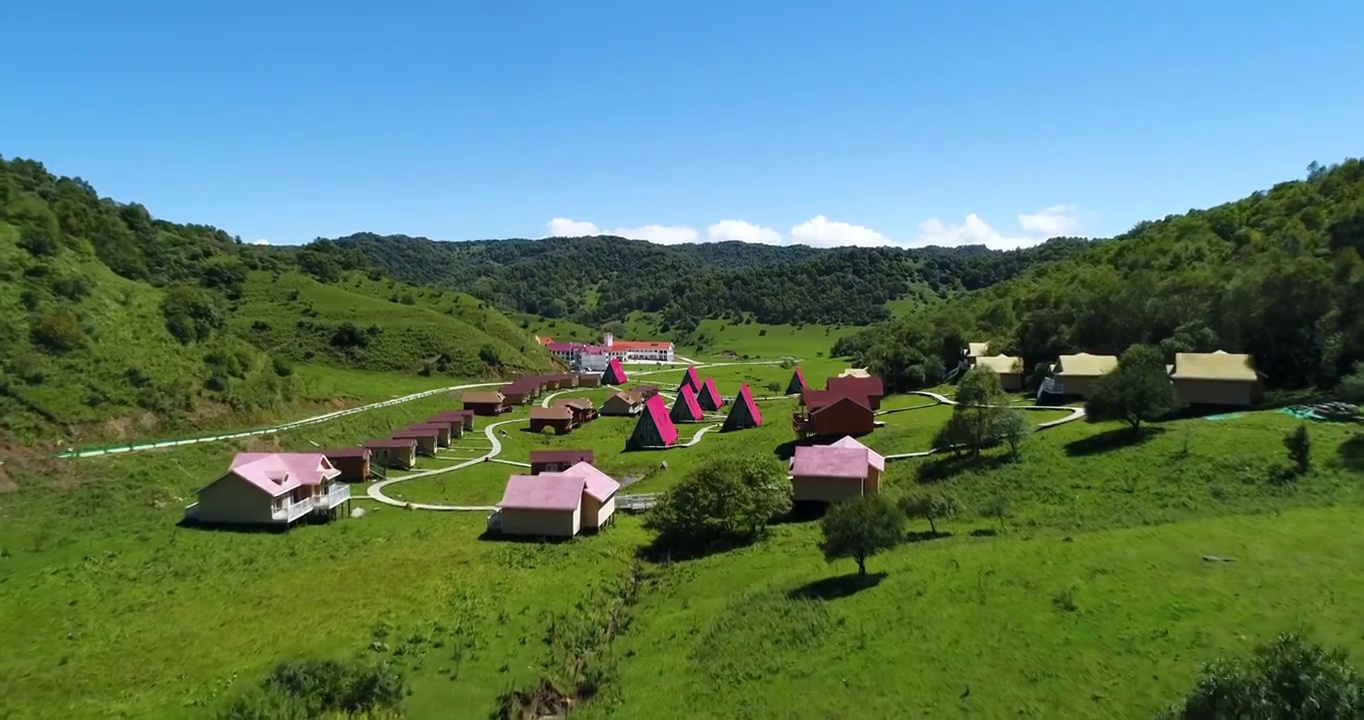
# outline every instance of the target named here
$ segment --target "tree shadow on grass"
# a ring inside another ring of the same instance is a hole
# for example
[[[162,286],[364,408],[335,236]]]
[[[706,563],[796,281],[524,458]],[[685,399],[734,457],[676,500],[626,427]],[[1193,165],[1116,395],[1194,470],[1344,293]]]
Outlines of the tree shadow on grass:
[[[1065,447],[1066,454],[1073,457],[1095,455],[1138,445],[1164,433],[1167,429],[1160,427],[1143,427],[1140,432],[1134,432],[1128,427],[1112,429],[1070,442]]]
[[[1341,444],[1338,449],[1339,459],[1346,468],[1357,471],[1364,471],[1364,434],[1357,434]]]
[[[905,543],[915,543],[948,538],[952,537],[952,533],[944,531],[939,531],[935,532],[931,531],[911,531],[906,534],[905,539]]]
[[[848,597],[879,585],[887,575],[885,571],[863,575],[854,573],[813,581],[789,591],[787,596],[793,599],[818,600],[833,600]]]
[[[705,542],[689,541],[660,535],[648,544],[637,549],[635,557],[654,563],[667,563],[698,559],[751,546],[759,540],[759,536],[722,538]]]
[[[771,520],[770,525],[797,524],[819,521],[826,515],[830,507],[828,503],[808,501],[794,501],[791,510],[784,514]]]
[[[924,485],[945,481],[966,471],[987,471],[999,468],[1013,461],[1013,457],[1007,454],[992,454],[973,457],[968,453],[949,453],[951,454],[934,455],[920,465],[917,470],[917,480]]]

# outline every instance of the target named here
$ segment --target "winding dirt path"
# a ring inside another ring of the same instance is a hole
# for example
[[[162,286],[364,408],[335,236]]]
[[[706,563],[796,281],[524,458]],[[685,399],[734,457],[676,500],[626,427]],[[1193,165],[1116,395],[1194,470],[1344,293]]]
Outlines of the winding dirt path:
[[[1065,417],[1035,425],[1033,430],[1038,431],[1047,429],[1085,418],[1084,407],[1057,406],[1008,405],[1006,406],[992,406],[1023,410],[1049,410],[1068,411],[1069,415]],[[938,393],[930,391],[911,391],[906,393],[931,398],[937,402],[931,404],[918,406],[889,412],[904,412],[931,407],[942,404],[956,406],[957,402]],[[947,448],[935,448],[923,451],[885,455],[886,460],[908,459],[928,456]]]

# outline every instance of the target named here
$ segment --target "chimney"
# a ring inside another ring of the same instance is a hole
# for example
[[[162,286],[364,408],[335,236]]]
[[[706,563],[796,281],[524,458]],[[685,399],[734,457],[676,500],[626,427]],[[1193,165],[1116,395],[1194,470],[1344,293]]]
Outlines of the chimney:
[[[604,333],[603,340],[603,344],[608,350],[612,348],[613,344],[613,334],[609,331]]]

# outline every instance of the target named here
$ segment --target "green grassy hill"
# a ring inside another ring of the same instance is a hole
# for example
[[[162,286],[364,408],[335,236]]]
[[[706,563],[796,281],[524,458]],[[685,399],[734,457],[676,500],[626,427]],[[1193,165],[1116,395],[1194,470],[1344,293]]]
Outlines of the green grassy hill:
[[[485,303],[454,292],[429,289],[394,280],[369,267],[359,255],[321,244],[299,252],[246,245],[216,228],[156,221],[143,207],[102,199],[80,179],[54,177],[35,161],[0,159],[0,445],[128,438],[183,429],[255,423],[333,400],[318,393],[332,381],[304,382],[295,373],[295,365],[354,371],[453,378],[494,377],[553,367],[553,361],[526,331]],[[374,386],[409,387],[400,377]],[[308,378],[324,377],[326,372],[309,371]]]

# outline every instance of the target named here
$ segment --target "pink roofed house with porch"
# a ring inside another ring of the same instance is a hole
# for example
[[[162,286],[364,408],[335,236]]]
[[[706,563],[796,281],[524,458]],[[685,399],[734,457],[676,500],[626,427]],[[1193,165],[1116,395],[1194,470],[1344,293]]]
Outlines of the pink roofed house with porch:
[[[207,524],[289,525],[311,513],[329,514],[349,498],[349,486],[336,480],[341,474],[322,453],[238,453],[231,462],[227,473],[198,491],[198,500],[186,509],[186,519]]]

